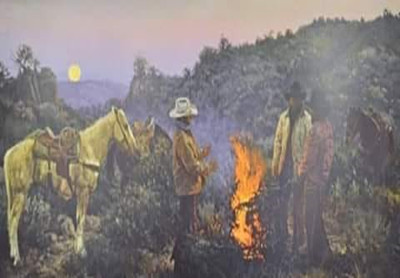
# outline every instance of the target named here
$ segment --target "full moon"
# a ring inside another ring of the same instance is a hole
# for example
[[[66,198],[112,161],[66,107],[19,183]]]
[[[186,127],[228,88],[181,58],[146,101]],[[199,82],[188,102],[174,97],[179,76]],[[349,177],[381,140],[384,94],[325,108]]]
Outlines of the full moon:
[[[81,74],[81,70],[79,65],[77,64],[71,64],[68,70],[68,77],[70,82],[79,82],[80,80]]]

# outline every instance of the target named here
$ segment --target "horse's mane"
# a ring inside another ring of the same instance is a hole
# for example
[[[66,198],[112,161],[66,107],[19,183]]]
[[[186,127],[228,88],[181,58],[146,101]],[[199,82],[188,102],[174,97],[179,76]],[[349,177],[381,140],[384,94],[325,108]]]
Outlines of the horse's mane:
[[[362,108],[361,110],[364,115],[365,116],[370,119],[377,129],[381,132],[388,129],[389,128],[393,128],[394,124],[393,125],[393,120],[390,116],[390,115],[386,113],[381,111],[377,111],[377,110],[371,107],[367,107],[369,108]]]
[[[380,130],[389,126],[393,127],[394,126],[394,122],[392,118],[387,113],[380,111],[377,110],[371,107],[366,108],[358,107],[351,107],[350,109],[350,113],[352,113],[356,112],[365,117],[373,123],[378,130]]]
[[[389,141],[389,148],[391,152],[394,151],[395,147],[395,133],[394,131],[395,127],[394,120],[389,114],[385,112],[379,111],[371,107],[365,108],[356,108],[352,107],[351,109],[354,111],[358,111],[373,124],[379,133],[382,134],[386,133],[388,137]]]
[[[35,139],[45,131],[44,129],[37,129],[33,131],[28,134],[25,138],[28,139]]]

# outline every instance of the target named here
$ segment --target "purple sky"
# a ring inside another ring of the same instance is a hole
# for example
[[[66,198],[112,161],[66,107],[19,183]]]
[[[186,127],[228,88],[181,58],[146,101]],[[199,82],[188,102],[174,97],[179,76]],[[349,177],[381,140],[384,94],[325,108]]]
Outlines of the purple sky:
[[[12,60],[12,54],[21,42],[31,46],[42,65],[49,66],[54,70],[60,80],[66,80],[68,66],[73,63],[81,64],[82,71],[82,79],[107,79],[127,84],[132,77],[134,58],[139,55],[146,57],[150,63],[167,74],[180,74],[184,67],[192,67],[204,45],[216,46],[222,34],[234,43],[252,42],[258,37],[262,37],[272,31],[283,31],[289,28],[294,30],[320,16],[331,17],[344,17],[348,19],[373,19],[387,8],[394,13],[400,12],[400,0],[337,0],[333,1],[305,0],[176,0],[92,0],[0,0],[0,58],[14,73],[15,69]]]

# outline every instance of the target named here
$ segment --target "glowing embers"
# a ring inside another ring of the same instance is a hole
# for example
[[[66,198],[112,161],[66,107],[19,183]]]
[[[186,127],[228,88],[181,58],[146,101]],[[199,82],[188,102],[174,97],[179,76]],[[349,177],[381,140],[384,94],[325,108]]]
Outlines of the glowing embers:
[[[260,194],[262,181],[266,172],[266,162],[262,156],[261,151],[246,140],[240,139],[237,137],[231,137],[231,142],[235,157],[235,190],[231,198],[230,206],[234,213],[234,222],[231,231],[231,236],[238,244],[242,248],[244,260],[263,260],[264,258],[262,251],[266,244],[266,232],[262,225],[257,209],[254,202],[255,197]]]

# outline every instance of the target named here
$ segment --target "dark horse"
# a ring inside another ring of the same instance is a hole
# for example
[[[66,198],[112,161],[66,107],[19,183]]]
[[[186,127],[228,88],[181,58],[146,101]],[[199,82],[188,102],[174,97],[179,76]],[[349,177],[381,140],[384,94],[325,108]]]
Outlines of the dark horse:
[[[131,129],[137,141],[140,141],[141,145],[145,148],[142,153],[146,154],[141,157],[145,158],[151,155],[159,158],[163,157],[165,150],[170,151],[172,148],[172,142],[168,134],[157,124],[156,124],[152,118],[148,118],[145,123],[136,121],[131,127]],[[134,177],[134,176],[138,174],[135,170],[135,165],[137,165],[136,157],[130,156],[115,144],[111,144],[105,165],[106,175],[109,180],[119,180],[120,185],[123,186],[129,183]]]
[[[393,126],[388,119],[381,113],[377,112],[371,108],[365,109],[351,107],[347,116],[346,143],[348,144],[353,141],[359,134],[360,149],[360,153],[364,168],[368,177],[373,178],[372,180],[381,182],[385,175],[385,171],[394,153],[394,143]]]

